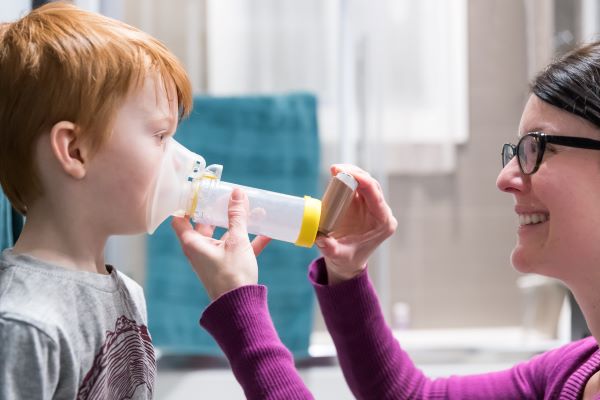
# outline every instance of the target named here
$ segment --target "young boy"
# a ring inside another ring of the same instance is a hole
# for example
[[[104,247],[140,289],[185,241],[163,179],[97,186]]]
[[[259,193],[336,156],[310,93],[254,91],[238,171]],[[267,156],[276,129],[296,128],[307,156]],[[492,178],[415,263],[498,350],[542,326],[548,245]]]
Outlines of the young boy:
[[[146,231],[146,211],[152,186],[164,151],[164,140],[174,133],[179,119],[190,111],[192,88],[181,64],[161,43],[141,31],[120,22],[61,3],[51,3],[33,11],[18,21],[0,26],[0,184],[13,206],[27,217],[24,229],[14,248],[5,250],[0,257],[0,399],[151,399],[156,371],[155,355],[148,330],[145,303],[142,290],[137,284],[104,262],[103,255],[106,240],[111,235],[139,233]]]

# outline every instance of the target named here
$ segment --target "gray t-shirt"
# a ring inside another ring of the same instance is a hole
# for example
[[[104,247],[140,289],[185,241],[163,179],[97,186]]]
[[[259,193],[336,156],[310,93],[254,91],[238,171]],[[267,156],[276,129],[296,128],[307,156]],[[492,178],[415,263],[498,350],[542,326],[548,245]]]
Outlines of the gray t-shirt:
[[[44,262],[31,256],[14,254],[10,248],[0,254],[0,400],[33,399],[148,399],[152,397],[156,371],[156,359],[147,326],[147,317],[144,296],[140,285],[108,265],[109,275],[70,270]]]

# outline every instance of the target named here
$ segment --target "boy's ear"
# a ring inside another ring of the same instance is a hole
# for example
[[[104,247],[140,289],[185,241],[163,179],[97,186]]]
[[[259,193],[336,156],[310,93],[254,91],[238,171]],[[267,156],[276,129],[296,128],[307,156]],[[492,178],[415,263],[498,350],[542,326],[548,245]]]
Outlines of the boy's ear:
[[[53,126],[50,132],[50,144],[54,155],[65,172],[76,179],[82,179],[86,174],[87,153],[84,144],[78,134],[78,127],[74,123],[66,121],[60,121]]]

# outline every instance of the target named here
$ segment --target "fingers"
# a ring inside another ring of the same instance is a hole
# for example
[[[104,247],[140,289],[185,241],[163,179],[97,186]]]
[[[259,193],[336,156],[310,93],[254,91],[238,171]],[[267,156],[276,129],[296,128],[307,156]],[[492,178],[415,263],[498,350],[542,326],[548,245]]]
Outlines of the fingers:
[[[209,225],[198,223],[196,223],[194,229],[197,232],[207,237],[212,237],[214,233],[215,227],[214,225]]]
[[[255,256],[258,256],[270,242],[271,238],[264,236],[256,236],[251,243]]]
[[[364,191],[369,190],[375,193],[379,192],[382,197],[382,192],[381,187],[377,181],[367,172],[360,168],[354,165],[350,164],[333,164],[330,169],[333,176],[340,172],[344,172],[353,176],[357,180],[358,184],[357,191]]]
[[[225,249],[238,249],[250,245],[247,229],[247,224],[249,209],[249,201],[245,193],[240,188],[234,188],[231,195],[228,207],[228,230],[220,240],[225,243]]]
[[[381,220],[386,220],[393,215],[391,215],[391,210],[385,201],[382,188],[377,180],[372,177],[369,173],[356,166],[349,164],[335,164],[331,166],[331,173],[334,175],[340,172],[345,172],[351,174],[358,182],[357,192],[363,197],[366,204],[369,209],[373,213],[375,217]]]
[[[235,188],[231,195],[228,208],[228,230],[229,236],[239,237],[248,235],[247,230],[247,224],[249,205],[248,199],[245,193],[240,188]]]
[[[215,226],[198,223],[193,227],[188,219],[183,217],[173,217],[172,221],[172,225],[178,237],[182,235],[184,231],[193,230],[199,233],[204,236],[208,237],[212,237],[214,233]]]
[[[337,240],[331,237],[318,235],[315,240],[315,244],[319,249],[322,255],[326,257],[334,257],[338,250]]]
[[[172,220],[172,226],[181,244],[183,251],[188,257],[199,251],[203,253],[206,253],[211,244],[214,240],[200,235],[199,233],[195,231],[188,219],[180,217],[174,217]]]
[[[361,174],[365,174],[369,176],[371,176],[366,171],[355,165],[351,164],[332,164],[330,167],[330,172],[334,177],[337,173],[342,172],[348,173],[352,175],[356,173]]]
[[[171,223],[172,227],[179,238],[183,235],[183,233],[189,230],[193,230],[191,224],[187,218],[179,217],[173,217]]]

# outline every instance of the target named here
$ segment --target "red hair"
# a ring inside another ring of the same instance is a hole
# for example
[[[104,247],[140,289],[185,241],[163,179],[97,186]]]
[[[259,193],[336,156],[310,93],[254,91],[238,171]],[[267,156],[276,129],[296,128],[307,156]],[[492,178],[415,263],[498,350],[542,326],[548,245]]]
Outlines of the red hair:
[[[192,106],[191,83],[181,63],[161,42],[140,30],[119,21],[94,13],[85,11],[67,3],[53,2],[34,10],[19,20],[0,26],[0,184],[14,207],[25,215],[28,204],[43,192],[35,164],[35,144],[41,135],[50,130],[58,121],[71,121],[77,126],[77,132],[88,145],[93,155],[109,136],[116,111],[130,91],[140,86],[144,79],[150,72],[157,71],[164,81],[174,82],[181,118],[189,114]]]

